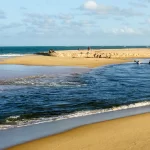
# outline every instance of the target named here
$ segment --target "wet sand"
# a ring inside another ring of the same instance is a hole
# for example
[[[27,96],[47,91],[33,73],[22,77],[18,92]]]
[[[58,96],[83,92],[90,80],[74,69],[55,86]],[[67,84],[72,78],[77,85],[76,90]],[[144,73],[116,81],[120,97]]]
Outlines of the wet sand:
[[[150,146],[150,127],[149,123],[150,113],[146,113],[148,114],[145,114],[118,119],[87,125],[77,128],[71,130],[63,133],[47,137],[20,145],[7,149],[10,150],[41,150],[39,149],[46,150],[48,149],[53,150],[100,150],[142,150],[149,150]]]
[[[87,67],[91,68],[95,67],[102,66],[110,64],[116,64],[123,63],[128,61],[130,60],[124,59],[112,59],[100,58],[102,59],[96,58],[79,58],[61,57],[53,57],[47,56],[33,55],[29,55],[31,56],[26,56],[13,58],[7,59],[1,62],[0,63],[1,64],[12,64],[29,65],[33,65],[52,66],[74,66]]]

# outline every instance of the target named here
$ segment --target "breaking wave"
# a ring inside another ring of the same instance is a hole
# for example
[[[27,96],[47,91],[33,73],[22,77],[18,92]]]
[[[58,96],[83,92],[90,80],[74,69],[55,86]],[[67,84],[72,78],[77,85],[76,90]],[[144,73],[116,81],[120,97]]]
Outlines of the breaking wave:
[[[0,59],[2,57],[3,58],[8,57],[12,57],[25,56],[22,54],[16,54],[11,53],[7,54],[0,54]]]
[[[132,104],[119,106],[118,107],[114,107],[106,109],[101,109],[85,111],[79,111],[69,114],[62,115],[54,117],[44,118],[34,118],[36,119],[32,118],[31,120],[23,119],[21,119],[21,116],[11,116],[5,119],[5,125],[0,125],[0,130],[4,130],[17,127],[29,126],[30,125],[43,123],[55,121],[67,119],[79,117],[83,116],[87,116],[97,114],[109,112],[111,112],[115,111],[128,109],[133,108],[148,106],[150,106],[150,101],[143,101],[145,102],[140,102]]]
[[[17,127],[25,126],[33,124],[37,124],[45,122],[50,122],[52,121],[78,117],[120,110],[145,106],[150,106],[150,87],[149,89],[150,81],[150,65],[139,65],[130,63],[130,64],[113,65],[94,69],[88,72],[85,71],[81,73],[79,69],[77,72],[74,68],[68,68],[45,67],[35,67],[19,66],[15,65],[10,67],[11,66],[2,66],[1,72],[0,87],[0,111],[1,109],[0,118],[0,130]],[[10,74],[10,76],[6,75]]]
[[[53,86],[51,87],[55,86],[53,87],[66,86],[76,86],[87,85],[83,83],[82,83],[80,79],[76,77],[76,79],[72,79],[72,77],[70,76],[63,77],[62,75],[62,77],[58,76],[53,77],[52,75],[38,75],[34,76],[30,76],[22,78],[8,79],[4,80],[0,80],[0,85],[15,85],[28,86],[26,85],[31,86]]]

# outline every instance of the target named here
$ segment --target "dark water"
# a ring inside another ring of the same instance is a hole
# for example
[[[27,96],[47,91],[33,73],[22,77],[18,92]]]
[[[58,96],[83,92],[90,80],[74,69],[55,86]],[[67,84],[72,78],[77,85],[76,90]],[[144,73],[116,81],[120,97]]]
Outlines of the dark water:
[[[0,65],[0,70],[0,128],[8,128],[23,125],[42,122],[46,121],[50,121],[64,119],[68,118],[81,116],[109,111],[113,111],[123,109],[142,106],[146,105],[150,105],[150,66],[147,62],[149,61],[147,60],[144,61],[147,63],[138,65],[137,64],[129,63],[117,65],[112,65],[104,67],[91,70],[84,68],[55,67],[35,67],[8,65]],[[22,72],[26,72],[26,75],[22,76]],[[14,74],[7,75],[12,72]]]
[[[77,50],[78,48],[83,49],[87,49],[87,46],[27,46],[17,47],[13,46],[15,47],[0,47],[0,56],[15,56],[25,54],[32,54],[34,53],[48,51],[49,49],[60,50]],[[147,48],[147,46],[91,46],[92,49],[117,49],[132,48]]]

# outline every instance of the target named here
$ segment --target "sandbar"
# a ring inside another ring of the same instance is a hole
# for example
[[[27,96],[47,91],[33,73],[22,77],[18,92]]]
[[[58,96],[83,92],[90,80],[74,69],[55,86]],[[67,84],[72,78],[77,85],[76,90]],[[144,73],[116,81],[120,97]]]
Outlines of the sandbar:
[[[150,58],[150,49],[146,48],[148,49],[134,49],[128,50],[130,49],[116,50],[93,50],[89,51],[85,50],[75,50],[57,51],[49,56],[39,55],[27,55],[19,57],[11,58],[4,59],[4,60],[0,62],[0,64],[13,64],[28,65],[32,65],[51,66],[72,66],[87,67],[92,68],[106,65],[113,64],[118,64],[130,61],[133,59],[140,58]]]
[[[13,58],[7,59],[1,62],[0,63],[1,64],[9,64],[26,65],[30,65],[51,66],[72,66],[87,67],[92,68],[100,66],[102,66],[110,64],[117,64],[126,62],[129,60],[123,59],[107,59],[103,58],[99,59],[95,58],[74,58],[56,57],[45,56],[33,55],[29,55],[31,56],[26,56]]]

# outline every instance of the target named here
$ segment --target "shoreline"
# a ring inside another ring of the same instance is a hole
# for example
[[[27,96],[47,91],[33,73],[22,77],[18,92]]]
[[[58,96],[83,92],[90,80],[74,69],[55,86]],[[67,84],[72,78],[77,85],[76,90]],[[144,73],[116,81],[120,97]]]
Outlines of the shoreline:
[[[146,58],[150,58],[150,50],[148,49],[134,49],[128,50],[130,49],[117,50],[113,49],[109,50],[100,49],[101,50],[73,50],[55,51],[51,51],[43,53],[38,52],[40,53],[29,55],[29,54],[22,56],[18,57],[10,58],[3,59],[0,63],[1,64],[12,64],[25,65],[29,65],[52,66],[73,66],[84,67],[93,68],[107,65],[114,64],[118,64],[131,61],[131,60],[135,59]]]
[[[149,113],[145,114],[141,114],[144,113],[149,112],[149,106],[144,107],[136,108],[129,109],[103,113],[105,119],[103,120],[100,119],[101,114],[98,114],[64,120],[48,123],[44,123],[37,125],[33,125],[19,128],[15,129],[11,129],[7,131],[2,131],[3,135],[7,134],[5,141],[9,141],[16,136],[14,142],[18,141],[18,143],[7,146],[1,147],[4,148],[16,145],[18,146],[7,148],[11,150],[24,149],[37,149],[42,147],[43,150],[50,149],[62,149],[60,150],[72,149],[76,150],[77,149],[97,149],[100,147],[103,149],[118,150],[122,149],[127,149],[130,147],[131,150],[138,149],[138,147],[144,147],[143,150],[147,150],[142,143],[143,143],[143,138],[150,138],[150,133],[145,132],[149,130],[147,123],[148,119],[146,118],[150,117]],[[128,57],[110,58],[112,59],[104,58],[85,58],[81,57],[77,58],[67,57],[56,57],[36,55],[28,55],[30,56],[25,56],[10,58],[3,60],[0,64],[15,64],[22,65],[59,66],[76,66],[92,68],[108,65],[125,63],[131,61],[131,59],[140,58],[150,58],[149,55],[145,57],[141,55],[137,57]],[[53,130],[56,122],[58,122],[58,127],[62,131],[57,131],[53,134],[48,134],[51,129],[49,126],[51,123],[54,125]],[[75,120],[71,123],[72,127],[64,129],[65,125],[61,126],[60,122],[64,122],[70,120]],[[83,121],[86,117],[87,122],[79,125],[77,121],[78,119]],[[91,122],[92,116],[94,120],[96,115],[99,120]],[[145,109],[146,107],[146,112],[141,112],[139,113],[138,109]],[[140,137],[137,145],[137,133]],[[110,119],[107,119],[106,114],[109,114]],[[125,115],[121,113],[123,112],[127,113],[129,115]],[[101,126],[106,126],[102,131]],[[126,130],[123,134],[121,129]],[[114,130],[107,130],[112,127]],[[120,139],[120,135],[121,133],[123,138]],[[118,116],[122,114],[119,118],[113,116]],[[108,144],[107,141],[113,141]],[[133,132],[136,127],[138,129]],[[131,131],[133,135],[131,138]],[[100,139],[97,141],[93,139]],[[131,109],[132,113],[129,113]],[[124,126],[120,126],[121,123]],[[88,138],[86,135],[88,132]],[[13,137],[11,139],[11,133]],[[16,139],[18,138],[20,135],[20,139]],[[66,141],[62,140],[66,138]],[[60,140],[62,142],[56,142]],[[18,140],[23,140],[19,142]],[[144,144],[149,144],[147,142]],[[26,143],[19,145],[21,143]],[[118,128],[115,127],[118,125]],[[127,143],[130,143],[129,146]],[[22,135],[22,133],[26,136]],[[71,140],[69,139],[71,136]],[[99,132],[100,134],[96,133]],[[127,142],[125,145],[126,140]],[[0,133],[1,136],[1,130]],[[40,135],[43,134],[43,136]]]
[[[84,67],[93,68],[107,65],[114,64],[118,64],[128,62],[132,59],[112,59],[100,58],[102,59],[96,58],[77,58],[59,57],[42,56],[40,55],[27,55],[19,57],[3,59],[4,60],[0,61],[0,65],[5,64],[23,65],[36,66],[61,66]]]
[[[140,150],[142,146],[144,150],[148,150],[149,145],[150,147],[150,142],[148,142],[150,139],[150,127],[148,123],[147,122],[150,116],[150,113],[145,113],[143,114],[135,115],[133,116],[123,117],[115,119],[98,122],[77,127],[73,127],[75,128],[60,133],[34,140],[32,140],[29,142],[12,147],[6,149],[9,150],[23,150],[27,149],[29,150],[40,149],[45,150],[49,149],[62,150],[70,149],[74,150],[79,149],[86,149],[95,150],[99,149],[100,146],[102,150],[108,149],[113,150],[127,149],[134,150]]]
[[[91,126],[96,123],[100,124],[104,122],[108,123],[107,122],[115,120],[118,121],[119,119],[128,118],[133,115],[133,119],[136,115],[138,116],[142,114],[148,113],[150,112],[149,110],[150,106],[142,106],[144,107],[131,108],[123,110],[118,110],[118,111],[95,114],[87,116],[80,117],[67,119],[58,121],[44,123],[27,126],[18,128],[16,128],[5,130],[0,131],[0,139],[1,137],[0,144],[0,148],[7,148],[11,150],[15,149],[16,150],[17,147],[21,149],[25,146],[25,147],[29,144],[33,142],[42,140],[48,137],[49,138],[59,135],[64,134],[73,130],[76,130],[76,128],[83,128],[87,126]],[[31,149],[35,149],[36,145],[32,145]],[[61,138],[65,138],[67,137],[63,137]],[[104,131],[107,131],[107,127],[106,130]],[[44,144],[45,145],[40,145],[42,146],[46,145]],[[75,135],[78,136],[78,135],[79,134]],[[25,144],[20,144],[23,143]],[[13,146],[16,145],[18,146]]]

